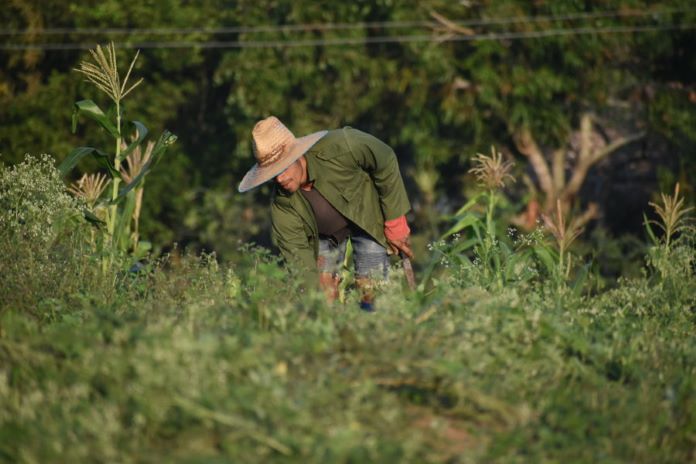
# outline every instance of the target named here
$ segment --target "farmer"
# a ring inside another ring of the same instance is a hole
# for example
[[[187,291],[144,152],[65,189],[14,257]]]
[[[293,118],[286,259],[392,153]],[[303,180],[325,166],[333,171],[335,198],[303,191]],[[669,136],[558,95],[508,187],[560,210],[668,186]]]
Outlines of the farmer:
[[[338,294],[339,270],[345,256],[347,240],[351,240],[357,285],[361,291],[361,309],[373,310],[374,282],[386,278],[389,260],[388,254],[401,253],[413,258],[409,242],[410,231],[405,216],[410,206],[395,154],[388,145],[371,135],[349,127],[317,132],[298,138],[276,117],[271,116],[257,123],[252,132],[254,154],[257,161],[238,186],[242,193],[275,178],[271,207],[272,239],[288,263],[316,273],[329,302],[334,301]]]

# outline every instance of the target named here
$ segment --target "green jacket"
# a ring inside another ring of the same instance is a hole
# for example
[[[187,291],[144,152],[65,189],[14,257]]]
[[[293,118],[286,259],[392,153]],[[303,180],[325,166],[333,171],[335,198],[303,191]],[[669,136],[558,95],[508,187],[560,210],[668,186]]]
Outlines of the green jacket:
[[[338,211],[385,247],[387,243],[384,234],[384,222],[402,216],[410,210],[410,205],[394,152],[388,145],[371,135],[349,127],[336,130],[331,130],[304,155],[307,161],[308,179],[314,182],[314,186]],[[310,270],[316,270],[316,262],[318,255],[318,234],[316,222],[310,205],[300,192],[288,193],[276,185],[273,194],[271,208],[272,230],[272,241],[280,250],[286,261]]]

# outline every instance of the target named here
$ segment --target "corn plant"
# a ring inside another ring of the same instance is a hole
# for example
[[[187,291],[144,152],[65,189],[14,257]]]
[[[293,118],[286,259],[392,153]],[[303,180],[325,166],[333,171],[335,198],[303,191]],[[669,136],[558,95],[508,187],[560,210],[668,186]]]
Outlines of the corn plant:
[[[505,187],[505,181],[515,181],[514,177],[510,174],[513,164],[511,161],[503,161],[501,153],[495,150],[495,147],[491,147],[491,157],[479,153],[475,158],[476,166],[468,171],[475,175],[480,185],[487,187],[488,197],[488,205],[486,217],[486,232],[489,237],[495,237],[495,228],[493,220],[493,214],[498,198],[498,191]]]
[[[154,141],[148,141],[144,152],[139,145],[125,158],[125,163],[120,167],[120,172],[124,181],[128,184],[132,183],[139,175],[150,160],[152,156],[152,152],[155,146]],[[142,244],[139,241],[139,222],[144,192],[145,179],[143,178],[139,184],[133,191],[129,193],[127,201],[134,203],[132,208],[125,208],[132,211],[132,223],[133,229],[130,237],[130,241],[132,249],[137,251]],[[128,146],[123,141],[121,149],[126,150]],[[149,244],[141,248],[149,248]],[[137,139],[137,132],[134,138]]]
[[[514,255],[513,247],[503,241],[497,235],[495,219],[496,209],[503,197],[501,191],[509,181],[516,181],[510,173],[513,163],[509,161],[503,161],[502,154],[492,147],[490,157],[479,153],[474,159],[475,165],[469,172],[475,175],[478,182],[485,190],[472,198],[454,214],[455,224],[441,236],[440,240],[430,247],[432,251],[440,252],[439,262],[448,265],[462,266],[475,273],[480,271],[482,280],[487,285],[491,283],[500,288],[510,275],[515,264],[510,258]],[[481,202],[485,202],[485,218],[474,210]],[[429,277],[438,261],[433,261],[425,272],[426,278]],[[474,258],[473,263],[464,253],[473,250]],[[446,241],[451,239],[453,243],[449,248]]]
[[[556,208],[555,212],[552,216],[542,215],[546,228],[550,231],[556,242],[558,249],[558,276],[565,280],[569,278],[572,263],[572,259],[568,251],[572,243],[581,235],[584,230],[579,224],[577,220],[573,220],[569,221],[563,211],[561,201],[557,200]]]
[[[108,199],[100,199],[101,192],[95,197],[91,197],[92,207],[104,207],[105,211],[102,232],[102,243],[104,255],[103,266],[104,270],[112,263],[117,252],[133,251],[139,253],[138,221],[140,208],[142,201],[142,185],[145,175],[159,162],[167,147],[176,140],[176,136],[165,130],[158,139],[145,151],[150,154],[146,158],[136,154],[148,133],[144,124],[137,120],[129,121],[124,118],[123,109],[123,99],[142,83],[142,77],[129,85],[129,79],[136,63],[139,52],[134,56],[123,79],[119,72],[114,43],[110,44],[103,48],[99,45],[89,52],[93,61],[82,61],[76,71],[85,76],[86,80],[108,96],[113,105],[113,110],[106,113],[92,100],[82,100],[75,103],[72,124],[73,133],[81,115],[96,122],[114,138],[113,153],[88,146],[78,147],[71,152],[59,167],[62,174],[66,175],[85,157],[92,156],[102,168],[106,169],[110,178],[111,191]],[[126,144],[124,134],[131,125],[136,133],[130,143]],[[133,221],[135,232],[131,236],[131,225]],[[80,186],[73,188],[79,192]]]
[[[657,204],[649,201],[649,205],[652,206],[662,222],[652,221],[644,217],[647,230],[651,238],[656,245],[660,242],[655,235],[649,225],[654,224],[663,231],[664,235],[662,241],[666,250],[669,251],[671,245],[676,234],[680,233],[688,227],[687,221],[688,215],[694,207],[684,207],[684,198],[679,196],[680,187],[678,182],[675,186],[674,195],[672,196],[661,193],[662,204]]]
[[[676,183],[673,196],[661,193],[661,204],[649,202],[649,205],[653,207],[661,221],[648,220],[644,214],[644,225],[648,234],[654,245],[649,251],[648,261],[659,273],[663,280],[678,280],[684,277],[683,272],[689,272],[691,265],[689,255],[682,252],[677,245],[684,236],[691,241],[696,235],[694,229],[690,222],[691,218],[690,212],[695,208],[685,206],[684,198],[680,196],[680,185]],[[662,237],[658,238],[651,225],[657,226],[663,233]]]
[[[547,228],[556,239],[558,251],[553,249],[545,238],[543,229],[537,228],[526,235],[509,226],[507,235],[500,234],[495,220],[498,208],[504,198],[502,191],[508,181],[515,181],[510,172],[513,163],[503,161],[501,154],[492,148],[490,156],[479,154],[474,158],[476,164],[469,172],[475,175],[479,184],[484,190],[472,198],[454,215],[455,223],[430,249],[436,253],[436,257],[424,274],[429,277],[438,263],[457,268],[464,273],[457,278],[486,287],[502,288],[505,284],[521,284],[548,275],[559,289],[569,278],[572,264],[568,248],[582,231],[577,218],[568,224],[559,203],[556,215],[545,218]],[[587,265],[570,288],[576,293],[582,291],[588,269]],[[476,206],[484,206],[486,215],[476,212]]]
[[[85,207],[84,213],[93,223],[105,223],[107,211],[106,207],[98,203],[103,193],[111,181],[106,175],[99,173],[85,174],[78,180],[72,183],[67,190],[74,196],[83,202]],[[90,237],[92,246],[96,248],[96,235],[94,230],[90,230]]]
[[[503,263],[499,250],[508,255],[511,251],[497,236],[494,215],[495,209],[501,197],[500,191],[504,188],[507,181],[516,181],[510,173],[513,165],[512,161],[503,161],[502,154],[492,146],[490,157],[479,153],[474,159],[475,165],[469,172],[474,174],[480,186],[486,189],[484,196],[487,202],[485,223],[473,228],[478,240],[475,250],[487,278],[493,278],[500,288],[503,283]],[[482,236],[481,229],[485,232]]]
[[[99,173],[94,174],[85,174],[77,181],[73,183],[68,187],[68,191],[78,198],[84,201],[90,210],[90,211],[95,212],[95,208],[99,199],[111,181],[106,175]]]

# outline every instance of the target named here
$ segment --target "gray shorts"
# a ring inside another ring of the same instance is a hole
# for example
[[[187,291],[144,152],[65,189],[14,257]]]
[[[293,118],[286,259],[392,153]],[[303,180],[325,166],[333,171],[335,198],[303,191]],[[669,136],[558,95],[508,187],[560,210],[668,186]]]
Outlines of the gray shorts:
[[[317,264],[320,272],[338,274],[345,258],[347,243],[351,241],[355,271],[358,277],[369,277],[381,279],[386,279],[389,264],[389,260],[386,249],[365,232],[360,231],[351,235],[350,237],[337,244],[335,240],[320,238],[319,243],[319,255]]]

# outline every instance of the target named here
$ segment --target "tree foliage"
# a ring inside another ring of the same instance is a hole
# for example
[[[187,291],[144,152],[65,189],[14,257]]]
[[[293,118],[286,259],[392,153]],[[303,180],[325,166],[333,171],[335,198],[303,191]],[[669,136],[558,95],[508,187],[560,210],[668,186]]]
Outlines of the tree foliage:
[[[143,234],[153,233],[157,242],[184,241],[199,235],[180,221],[193,205],[184,201],[210,189],[231,193],[252,162],[249,132],[255,121],[272,113],[299,135],[324,128],[350,125],[373,133],[395,147],[416,206],[416,224],[424,230],[437,224],[437,213],[456,205],[467,194],[469,158],[494,144],[509,156],[526,159],[517,140],[523,131],[530,134],[549,163],[554,150],[564,149],[570,160],[573,156],[573,137],[579,133],[583,115],[593,115],[595,133],[619,137],[641,131],[668,139],[668,148],[653,157],[669,157],[688,197],[693,180],[693,149],[696,143],[693,79],[696,61],[689,51],[695,32],[687,27],[696,17],[688,1],[615,0],[608,2],[553,1],[403,2],[380,0],[334,3],[282,0],[272,1],[135,2],[95,1],[56,4],[49,9],[32,0],[14,0],[0,14],[8,29],[32,30],[30,34],[2,36],[3,44],[104,43],[110,39],[123,44],[198,42],[238,44],[218,47],[142,48],[138,72],[147,82],[149,92],[133,96],[128,111],[141,116],[156,133],[167,127],[179,135],[179,144],[172,149],[169,173],[149,180],[150,196],[144,205]],[[0,51],[0,151],[7,162],[19,162],[26,152],[52,151],[59,160],[82,141],[83,133],[71,136],[68,107],[73,101],[94,98],[94,93],[73,70],[87,52],[78,50],[4,50]],[[350,25],[346,27],[279,27],[285,25]],[[262,188],[254,199],[265,204],[268,189]],[[46,35],[48,28],[67,28],[65,33]],[[287,46],[261,47],[257,44],[271,41]],[[77,28],[106,31],[79,35]],[[633,31],[646,27],[667,27],[672,29]],[[130,28],[128,35],[109,28]],[[228,28],[226,33],[212,33],[215,28]],[[527,195],[519,184],[517,196]]]

